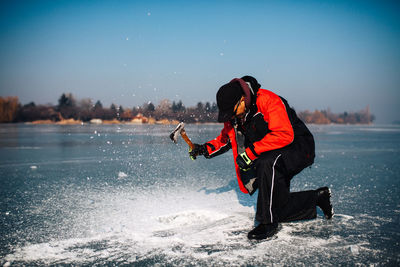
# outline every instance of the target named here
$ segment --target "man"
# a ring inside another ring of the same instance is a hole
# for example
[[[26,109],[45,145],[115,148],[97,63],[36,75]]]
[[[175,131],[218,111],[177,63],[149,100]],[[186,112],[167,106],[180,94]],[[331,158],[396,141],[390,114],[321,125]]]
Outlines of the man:
[[[255,78],[250,76],[245,76],[240,79],[234,79],[220,88],[216,96],[219,110],[218,121],[224,123],[224,127],[219,136],[213,140],[201,145],[195,143],[195,147],[189,154],[193,160],[199,155],[203,155],[207,158],[211,158],[221,154],[230,149],[233,151],[239,186],[242,192],[253,194],[258,187],[258,194],[256,216],[259,225],[248,233],[248,238],[260,240],[273,236],[277,231],[279,222],[284,222],[316,218],[316,206],[320,207],[327,219],[333,218],[333,210],[330,199],[331,195],[329,187],[324,187],[314,190],[290,193],[290,180],[302,170],[314,163],[315,151],[315,146],[313,137],[307,127],[297,116],[295,112],[288,104],[286,100],[270,91],[262,89]]]

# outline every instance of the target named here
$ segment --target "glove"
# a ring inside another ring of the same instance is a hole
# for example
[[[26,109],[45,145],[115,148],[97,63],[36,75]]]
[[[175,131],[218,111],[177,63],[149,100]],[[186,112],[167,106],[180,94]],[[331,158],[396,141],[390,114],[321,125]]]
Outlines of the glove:
[[[189,149],[189,155],[192,160],[195,160],[198,155],[206,155],[207,153],[207,149],[205,145],[206,144],[201,145],[197,144],[194,144],[194,148],[193,149]]]
[[[236,162],[240,169],[240,177],[243,184],[250,195],[253,195],[256,190],[257,190],[258,186],[257,178],[255,169],[253,165],[253,161],[249,158],[245,151],[244,153],[239,154],[236,159]]]
[[[256,171],[254,167],[250,167],[249,169],[245,170],[240,169],[240,178],[242,182],[242,183],[250,195],[253,195],[254,193],[258,188],[258,180]]]
[[[236,161],[237,164],[241,170],[246,171],[251,168],[251,166],[253,162],[248,156],[245,151],[237,156]]]

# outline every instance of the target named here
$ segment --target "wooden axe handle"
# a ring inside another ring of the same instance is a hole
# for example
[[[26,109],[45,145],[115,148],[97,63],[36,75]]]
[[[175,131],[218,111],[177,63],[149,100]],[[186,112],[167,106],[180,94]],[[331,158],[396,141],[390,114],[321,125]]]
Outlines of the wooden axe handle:
[[[189,138],[186,133],[184,129],[182,129],[180,133],[182,137],[189,146],[191,149],[192,150],[193,150],[195,146],[194,145]]]

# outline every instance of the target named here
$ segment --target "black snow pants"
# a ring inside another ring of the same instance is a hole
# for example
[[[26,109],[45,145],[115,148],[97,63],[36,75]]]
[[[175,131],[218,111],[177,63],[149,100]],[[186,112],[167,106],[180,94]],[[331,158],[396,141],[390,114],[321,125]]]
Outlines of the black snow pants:
[[[257,221],[264,224],[279,222],[285,222],[309,219],[312,219],[316,217],[316,208],[317,194],[315,190],[296,192],[290,192],[290,182],[293,177],[294,176],[287,171],[283,158],[284,155],[278,151],[271,151],[268,153],[264,153],[259,157],[255,163],[256,173],[257,171],[258,195],[256,217]]]

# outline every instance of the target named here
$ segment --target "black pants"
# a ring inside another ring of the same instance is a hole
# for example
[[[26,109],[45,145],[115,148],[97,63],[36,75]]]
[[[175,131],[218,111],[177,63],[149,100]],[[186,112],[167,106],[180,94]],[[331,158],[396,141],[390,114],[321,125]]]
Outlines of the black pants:
[[[258,158],[255,165],[258,178],[258,195],[256,216],[256,220],[262,223],[284,222],[309,219],[312,219],[316,217],[316,206],[317,194],[314,190],[290,193],[290,181],[293,177],[286,170],[284,162],[282,159],[282,154],[276,153],[268,153]]]

